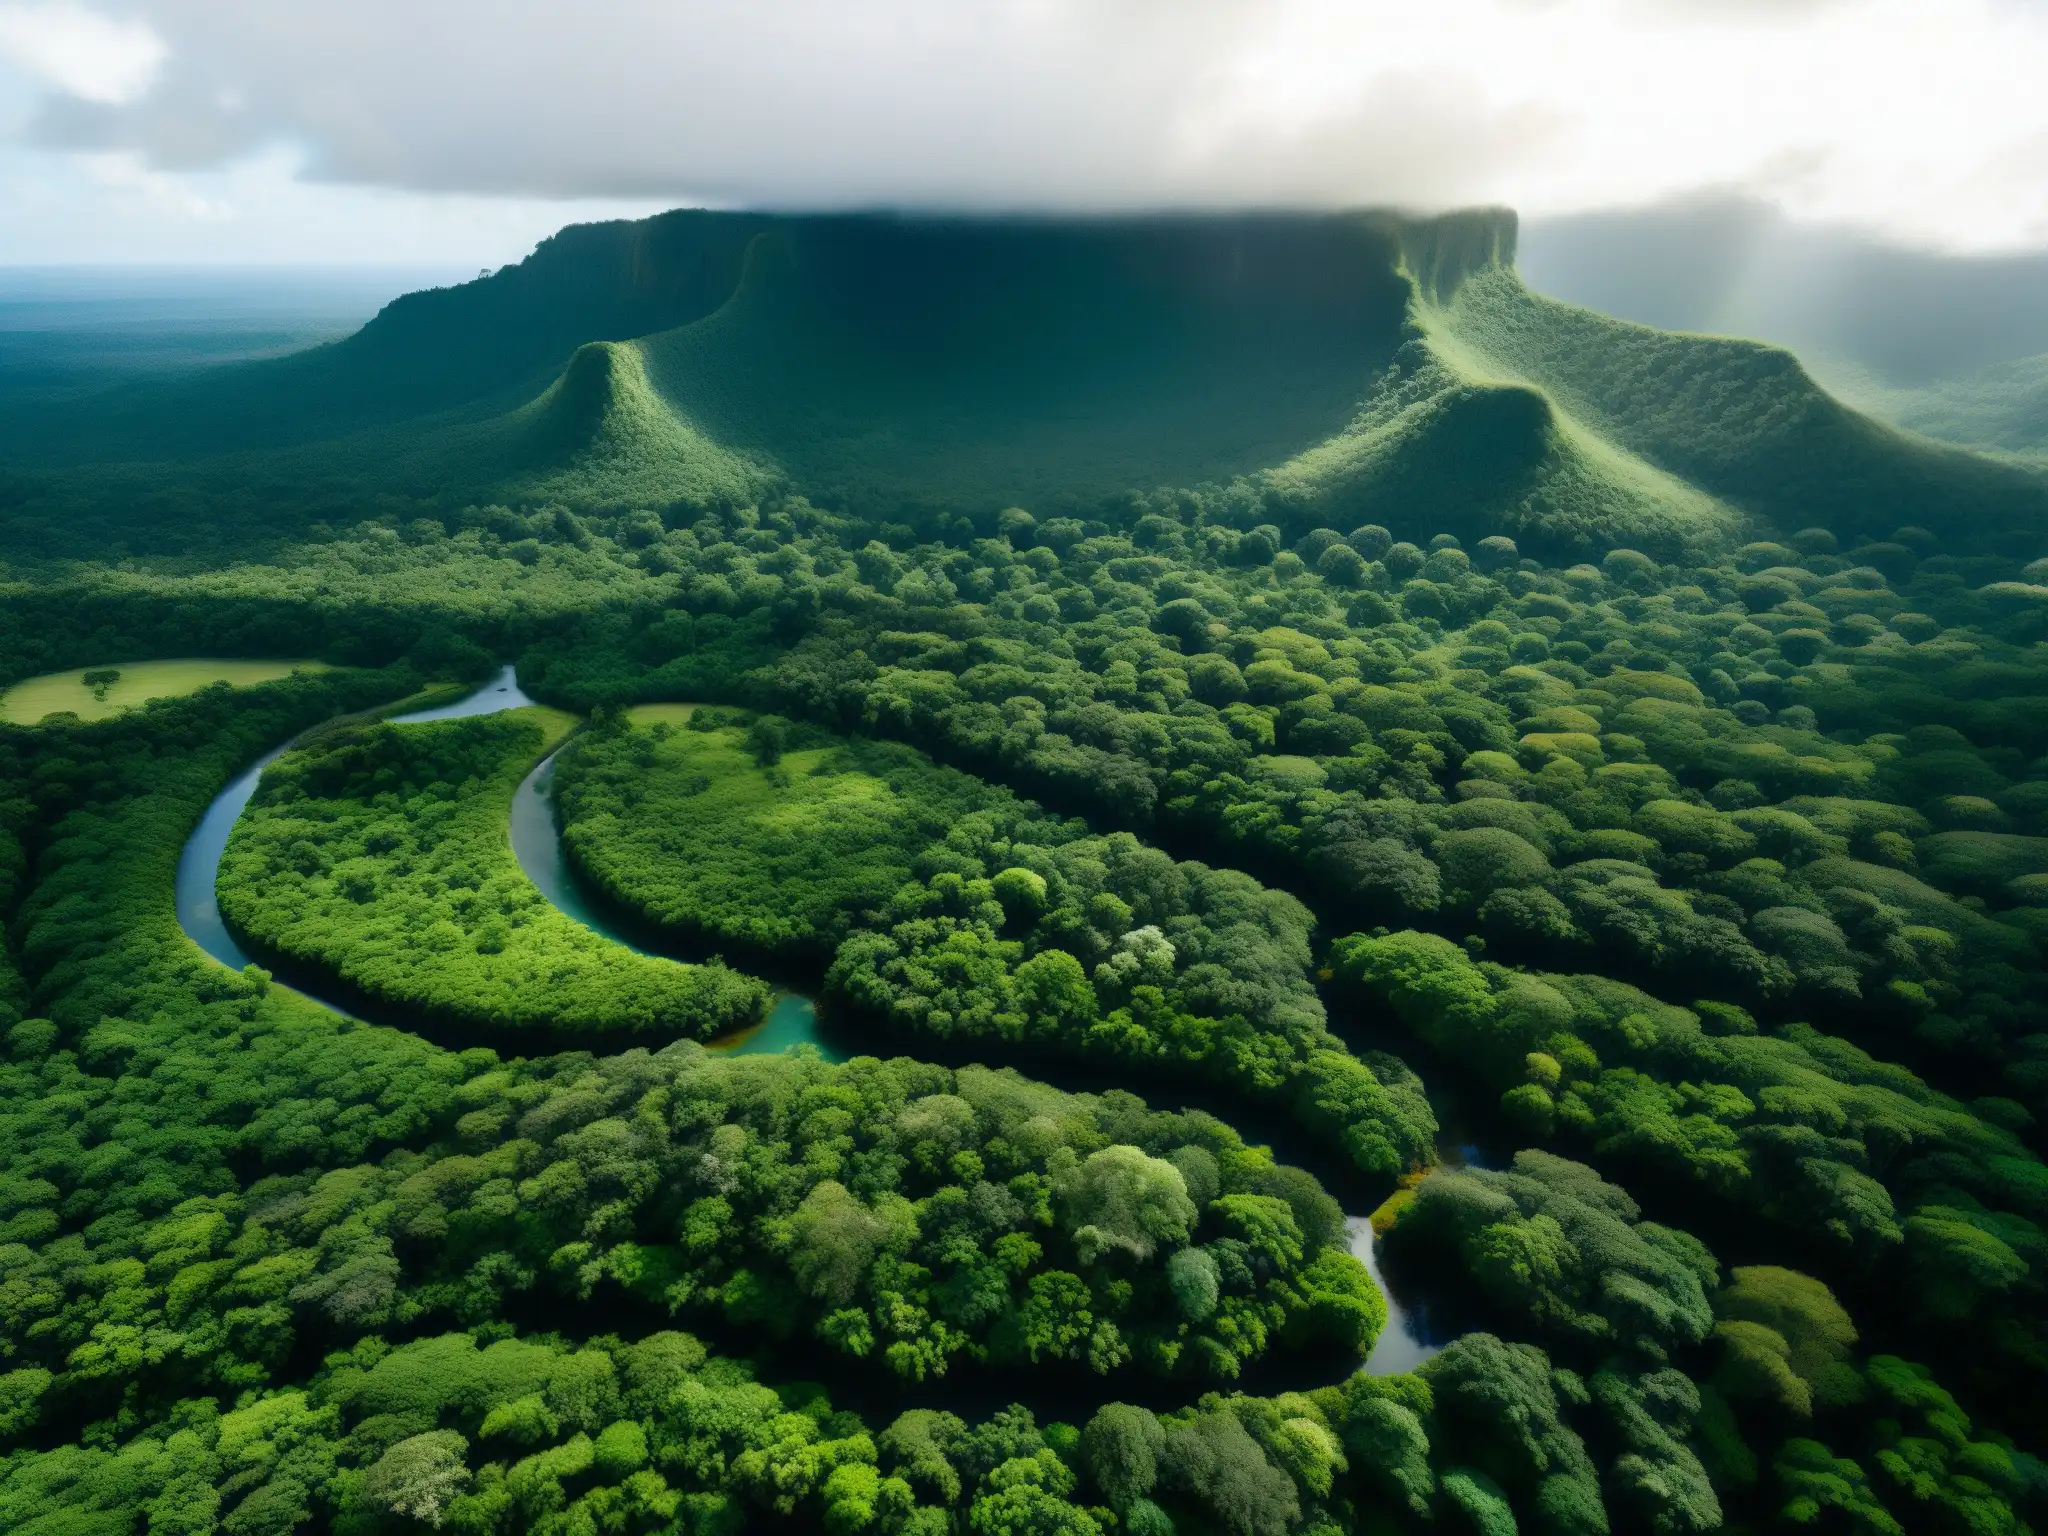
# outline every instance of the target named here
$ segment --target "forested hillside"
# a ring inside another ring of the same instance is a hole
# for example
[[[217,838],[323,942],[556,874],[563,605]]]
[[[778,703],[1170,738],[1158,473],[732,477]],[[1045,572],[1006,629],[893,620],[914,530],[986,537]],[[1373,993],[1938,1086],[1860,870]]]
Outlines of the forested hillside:
[[[738,1532],[1255,1536],[1362,1531],[1607,1536],[1744,1530],[2016,1536],[2048,1519],[2048,1165],[2048,523],[2031,473],[1890,433],[1827,399],[1784,353],[1624,327],[1521,289],[1506,215],[1048,226],[688,217],[564,234],[520,269],[400,304],[337,348],[190,386],[175,410],[247,435],[171,463],[137,422],[173,396],[100,401],[89,465],[17,462],[6,487],[0,686],[106,701],[126,664],[207,657],[276,663],[99,709],[0,725],[0,1529],[31,1532]],[[201,874],[254,964],[231,970],[193,942],[188,839],[235,776],[277,751]],[[580,894],[640,948],[581,922],[531,874],[514,822],[544,759],[547,830]],[[732,1052],[782,990],[810,996],[845,1059]],[[401,723],[389,716],[464,694],[504,663],[544,706]],[[384,395],[380,369],[418,348],[439,371]]]

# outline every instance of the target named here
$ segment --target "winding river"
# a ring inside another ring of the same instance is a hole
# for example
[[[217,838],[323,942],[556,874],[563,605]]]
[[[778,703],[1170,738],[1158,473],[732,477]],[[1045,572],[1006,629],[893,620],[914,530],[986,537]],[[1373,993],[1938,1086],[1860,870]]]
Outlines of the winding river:
[[[264,755],[213,800],[182,851],[176,881],[176,910],[182,929],[211,956],[236,970],[252,962],[221,920],[215,887],[218,869],[232,829],[251,799],[264,770],[290,747],[290,741]],[[547,795],[555,766],[551,754],[518,786],[511,812],[511,838],[514,854],[527,877],[561,912],[609,939],[642,953],[652,953],[604,918],[576,884],[564,860]],[[814,1000],[791,991],[778,992],[767,1017],[755,1026],[707,1044],[710,1050],[733,1054],[776,1053],[798,1044],[812,1044],[829,1061],[844,1061],[846,1054],[820,1035]],[[513,667],[508,666],[478,690],[452,703],[389,717],[392,724],[412,724],[490,714],[536,704],[518,685]],[[301,987],[301,994],[337,1013],[350,1010]]]
[[[218,869],[232,829],[252,797],[264,770],[293,745],[288,741],[262,757],[214,798],[180,855],[175,894],[177,917],[185,932],[213,958],[236,970],[253,963],[224,925],[214,891]],[[607,917],[578,886],[564,857],[549,798],[556,763],[552,753],[531,771],[516,791],[511,810],[510,838],[515,857],[530,881],[564,914],[605,937],[642,953],[652,953]],[[1387,1300],[1388,1322],[1366,1364],[1373,1375],[1412,1370],[1448,1340],[1436,1338],[1420,1298],[1398,1296],[1380,1269],[1373,1230],[1366,1215],[1346,1217],[1352,1253],[1365,1264]],[[797,1044],[812,1044],[827,1061],[844,1061],[847,1054],[821,1035],[814,1000],[786,990],[777,994],[766,1020],[748,1029],[708,1044],[710,1049],[733,1054],[778,1053]],[[493,680],[454,703],[393,716],[390,723],[408,724],[489,714],[536,704],[517,684],[513,666],[506,666]],[[297,989],[313,1001],[342,1014],[350,1011],[314,992]]]

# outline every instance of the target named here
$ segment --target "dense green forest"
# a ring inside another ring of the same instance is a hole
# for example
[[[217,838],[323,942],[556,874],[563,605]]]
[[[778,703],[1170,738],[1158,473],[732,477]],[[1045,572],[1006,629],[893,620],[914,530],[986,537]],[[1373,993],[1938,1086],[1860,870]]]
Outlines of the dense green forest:
[[[1433,221],[1161,221],[1003,238],[1004,227],[686,216],[559,236],[526,267],[395,305],[349,343],[88,403],[1,484],[0,685],[176,658],[321,659],[324,668],[0,728],[0,1528],[35,1533],[737,1532],[1258,1536],[1348,1531],[1609,1536],[1741,1530],[2018,1536],[2048,1520],[2048,1165],[2048,487],[2030,471],[1903,437],[1828,400],[1785,353],[1625,327],[1522,290],[1505,215]],[[280,746],[226,844],[220,913],[260,963],[229,970],[181,929],[180,854],[216,794]],[[515,791],[547,754],[565,864],[649,954],[582,926],[527,878],[507,832]],[[811,995],[853,1057],[722,1055],[699,1044],[763,1013],[772,979]],[[456,695],[508,661],[541,708],[394,725],[401,701]],[[1385,1277],[1430,1335],[1414,1370],[1363,1368],[1395,1318],[1355,1245],[1367,1214]],[[1127,395],[1101,437],[1076,442],[1055,411],[1076,376]],[[1264,369],[1298,390],[1234,437],[1193,442]],[[901,348],[860,411],[834,414],[877,349]]]

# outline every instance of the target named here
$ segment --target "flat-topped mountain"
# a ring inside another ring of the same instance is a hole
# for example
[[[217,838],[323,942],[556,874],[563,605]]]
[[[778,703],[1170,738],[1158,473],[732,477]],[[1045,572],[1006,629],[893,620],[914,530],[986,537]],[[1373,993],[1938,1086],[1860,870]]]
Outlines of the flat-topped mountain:
[[[89,466],[111,495],[149,464],[152,483],[204,481],[225,462],[288,482],[445,500],[634,507],[745,500],[777,488],[854,509],[1079,510],[1132,491],[1205,487],[1259,502],[1281,524],[1505,533],[1559,551],[1627,544],[1668,552],[1741,538],[1753,522],[1881,535],[1901,524],[1951,517],[1991,534],[2048,516],[2048,481],[2027,469],[1928,443],[1856,414],[1820,390],[1790,353],[1756,343],[1662,333],[1540,298],[1514,274],[1515,216],[1483,209],[1424,220],[1385,213],[1020,220],[683,212],[565,229],[520,263],[456,287],[405,295],[348,339],[292,356],[127,387],[0,426],[0,455],[30,471]]]

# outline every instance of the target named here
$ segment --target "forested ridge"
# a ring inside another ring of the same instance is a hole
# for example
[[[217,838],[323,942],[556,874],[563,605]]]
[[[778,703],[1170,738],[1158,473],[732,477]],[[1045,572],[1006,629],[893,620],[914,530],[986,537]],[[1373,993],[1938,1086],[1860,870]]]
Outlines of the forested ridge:
[[[0,682],[151,657],[318,655],[331,669],[1,731],[0,1528],[38,1532],[830,1532],[836,1536],[1803,1531],[2017,1536],[2048,1518],[2039,1399],[2048,1381],[2048,1004],[2048,551],[2022,527],[1951,528],[1933,492],[1897,525],[1781,526],[1651,546],[1523,538],[1542,511],[1438,533],[1269,479],[1000,509],[822,490],[459,502],[302,489],[257,559],[229,546],[39,571],[0,586]],[[373,1025],[206,958],[179,929],[172,888],[183,842],[233,775],[288,741],[231,837],[217,890],[227,921],[286,977],[353,990]],[[520,872],[505,831],[514,788],[550,750],[564,857],[606,903],[691,963],[635,954],[554,910]],[[811,991],[858,1055],[722,1056],[697,1044],[761,1013],[762,972]],[[1429,1299],[1441,1346],[1412,1372],[1362,1371],[1389,1313],[1345,1226],[1367,1210],[1397,1291]],[[401,726],[377,718],[425,687],[471,685],[503,659],[549,708]]]

